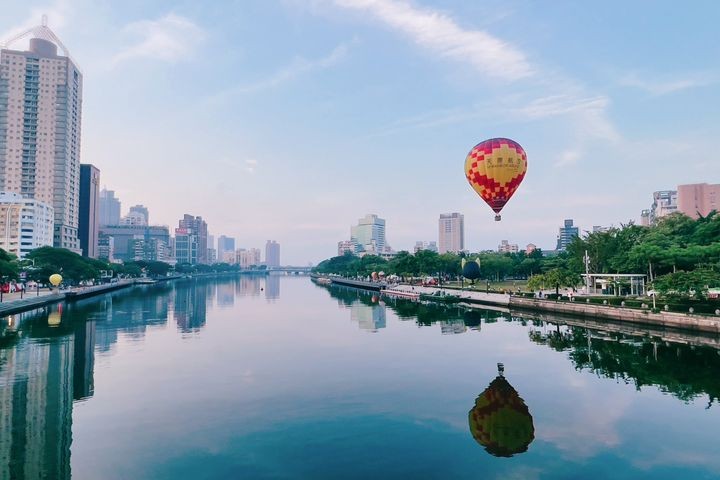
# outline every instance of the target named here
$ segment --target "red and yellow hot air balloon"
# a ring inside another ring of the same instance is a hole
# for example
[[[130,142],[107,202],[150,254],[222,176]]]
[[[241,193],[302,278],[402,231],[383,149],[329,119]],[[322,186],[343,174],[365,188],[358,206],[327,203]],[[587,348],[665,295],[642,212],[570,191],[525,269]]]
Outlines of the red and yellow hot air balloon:
[[[465,162],[465,172],[467,180],[475,191],[492,209],[496,213],[495,220],[499,221],[501,217],[499,213],[515,192],[524,178],[527,170],[527,155],[523,148],[515,141],[504,138],[495,138],[478,143],[469,153]]]

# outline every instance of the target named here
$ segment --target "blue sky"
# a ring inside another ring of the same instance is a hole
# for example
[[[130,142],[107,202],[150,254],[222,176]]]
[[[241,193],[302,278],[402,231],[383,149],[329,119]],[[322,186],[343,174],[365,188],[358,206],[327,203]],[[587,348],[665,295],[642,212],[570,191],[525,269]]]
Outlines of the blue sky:
[[[472,250],[495,248],[501,239],[553,249],[561,220],[573,217],[582,229],[637,220],[641,209],[649,207],[652,192],[685,183],[720,182],[720,158],[714,145],[720,134],[720,29],[720,2],[696,1],[684,6],[675,1],[595,2],[376,0],[103,1],[3,1],[0,29],[1,39],[39,22],[43,13],[85,73],[82,161],[100,167],[103,185],[118,192],[125,208],[141,202],[150,208],[151,221],[173,226],[184,212],[206,217],[212,234],[235,236],[240,247],[262,247],[268,238],[281,242],[283,263],[304,264],[335,255],[337,241],[348,238],[350,225],[369,211],[386,218],[388,242],[396,249],[412,249],[415,240],[436,240],[438,214],[457,210],[466,216],[466,246]],[[490,209],[474,193],[462,174],[465,155],[477,142],[497,136],[513,138],[527,150],[529,168],[525,181],[503,212],[503,222],[495,223]]]

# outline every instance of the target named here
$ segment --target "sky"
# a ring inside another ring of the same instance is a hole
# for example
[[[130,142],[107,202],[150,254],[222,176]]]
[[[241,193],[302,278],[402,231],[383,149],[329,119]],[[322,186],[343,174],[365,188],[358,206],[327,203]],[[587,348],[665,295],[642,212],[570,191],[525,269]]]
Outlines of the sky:
[[[720,3],[713,0],[688,2],[653,0],[595,2],[510,0],[216,0],[208,3],[191,0],[2,0],[0,7],[0,42],[48,18],[48,26],[59,36],[84,74],[82,160],[101,169],[101,183],[121,198],[124,213],[135,203],[149,207],[151,222],[173,226],[185,212],[206,218],[211,234],[234,236],[238,247],[263,247],[268,238],[280,242],[282,264],[306,265],[337,254],[337,241],[349,239],[351,225],[369,212],[387,220],[387,242],[397,250],[412,250],[416,240],[436,241],[439,213],[460,212],[465,215],[466,247],[472,251],[496,248],[502,239],[552,250],[562,220],[572,218],[582,231],[639,220],[640,211],[652,203],[651,193],[686,183],[720,183],[720,157],[714,143],[720,135]],[[475,144],[492,137],[509,137],[522,144],[529,158],[526,178],[504,210],[501,223],[468,184],[463,172],[465,156]]]

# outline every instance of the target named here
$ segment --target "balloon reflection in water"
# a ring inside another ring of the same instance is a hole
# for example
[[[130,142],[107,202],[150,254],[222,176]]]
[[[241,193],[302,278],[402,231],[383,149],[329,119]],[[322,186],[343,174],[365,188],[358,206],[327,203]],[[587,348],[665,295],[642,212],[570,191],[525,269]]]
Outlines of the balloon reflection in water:
[[[504,368],[502,364],[498,364],[498,375],[482,393],[477,398],[474,406],[469,413],[469,424],[471,432],[476,441],[484,447],[488,453],[500,457],[508,457],[527,451],[529,444],[534,440],[534,429],[533,420],[525,403],[518,393],[507,381],[504,376]]]
[[[48,315],[48,320],[47,318],[48,325],[52,327],[56,327],[60,325],[62,317],[62,305],[58,305],[58,306],[57,310],[53,311]]]

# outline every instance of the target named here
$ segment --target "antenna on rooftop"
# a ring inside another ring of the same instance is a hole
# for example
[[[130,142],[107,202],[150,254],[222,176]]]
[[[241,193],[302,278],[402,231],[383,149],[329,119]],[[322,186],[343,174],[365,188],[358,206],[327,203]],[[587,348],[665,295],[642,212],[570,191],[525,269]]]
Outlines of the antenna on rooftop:
[[[41,18],[41,24],[43,27],[47,27],[48,25],[48,18],[47,14],[43,14]]]

